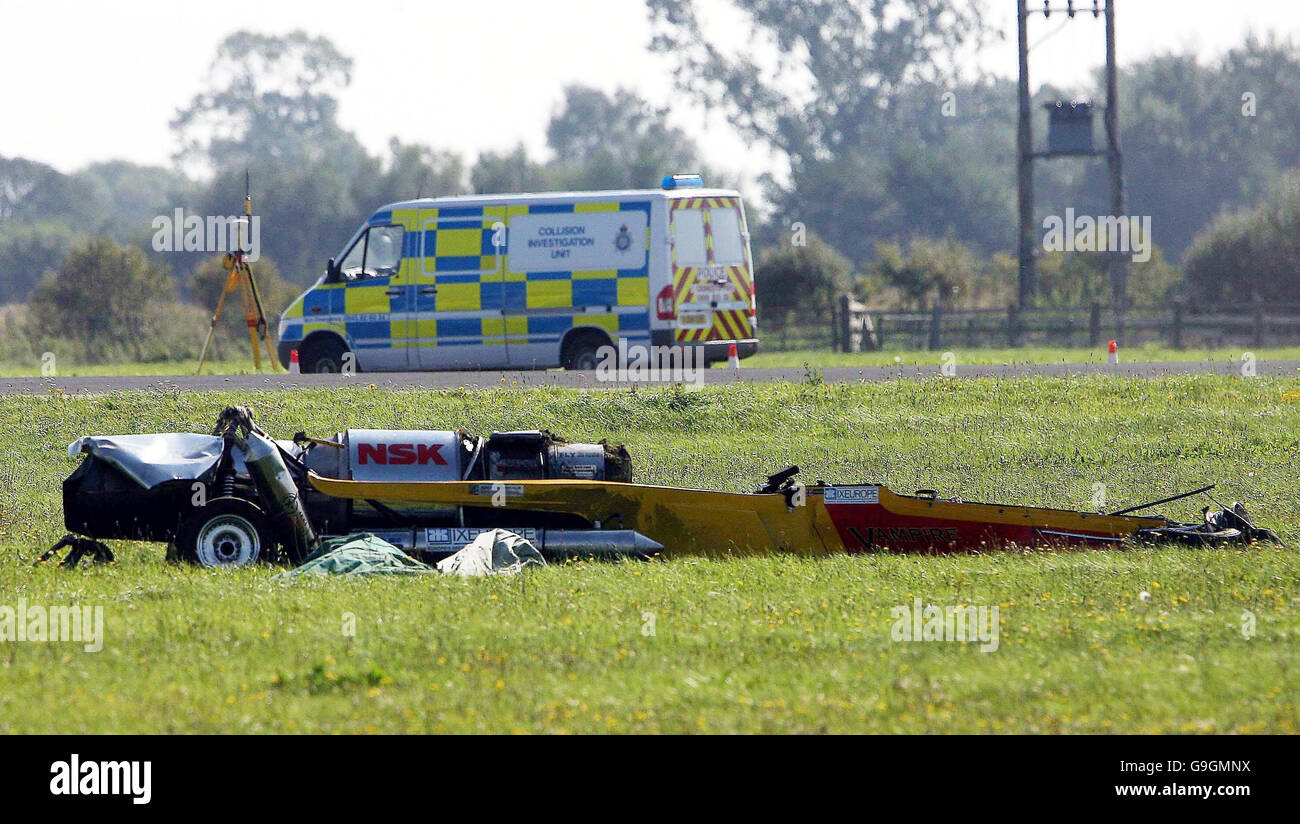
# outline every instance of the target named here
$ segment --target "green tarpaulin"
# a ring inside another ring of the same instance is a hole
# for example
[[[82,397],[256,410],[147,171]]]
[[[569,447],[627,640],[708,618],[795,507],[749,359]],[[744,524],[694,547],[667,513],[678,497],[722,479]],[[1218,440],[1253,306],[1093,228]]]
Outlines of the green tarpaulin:
[[[323,541],[319,549],[305,560],[301,565],[277,577],[311,574],[325,575],[330,574],[362,575],[375,574],[421,574],[436,573],[436,569],[410,557],[393,545],[369,533],[356,533]]]
[[[330,575],[411,574],[439,573],[467,577],[491,575],[514,574],[531,565],[545,566],[545,560],[534,546],[518,534],[502,529],[495,529],[480,534],[468,545],[438,563],[435,568],[412,558],[390,543],[369,533],[356,533],[323,541],[320,548],[295,569],[284,572],[279,577],[289,577],[304,574]]]

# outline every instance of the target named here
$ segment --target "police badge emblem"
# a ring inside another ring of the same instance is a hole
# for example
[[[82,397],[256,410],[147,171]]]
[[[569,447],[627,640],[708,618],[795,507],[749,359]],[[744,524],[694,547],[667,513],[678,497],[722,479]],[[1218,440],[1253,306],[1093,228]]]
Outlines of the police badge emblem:
[[[619,252],[626,252],[632,247],[632,238],[629,230],[626,225],[622,225],[615,237],[614,245]]]

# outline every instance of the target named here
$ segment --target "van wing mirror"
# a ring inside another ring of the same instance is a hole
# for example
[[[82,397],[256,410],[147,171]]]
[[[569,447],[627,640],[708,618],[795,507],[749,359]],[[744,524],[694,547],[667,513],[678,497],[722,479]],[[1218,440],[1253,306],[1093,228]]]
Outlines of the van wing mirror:
[[[338,270],[335,258],[332,257],[327,260],[326,274],[327,280],[332,281],[338,279]]]

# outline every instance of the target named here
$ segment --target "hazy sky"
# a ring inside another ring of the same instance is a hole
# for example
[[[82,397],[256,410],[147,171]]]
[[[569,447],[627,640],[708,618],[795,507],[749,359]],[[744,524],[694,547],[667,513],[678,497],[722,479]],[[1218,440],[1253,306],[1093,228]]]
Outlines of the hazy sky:
[[[166,166],[174,147],[168,120],[202,88],[218,42],[237,27],[278,34],[297,28],[328,37],[355,61],[353,83],[341,98],[341,120],[374,152],[384,151],[390,136],[462,152],[470,161],[479,150],[508,148],[521,141],[539,157],[545,150],[544,129],[566,83],[580,82],[608,89],[631,86],[656,103],[673,105],[673,122],[695,136],[712,162],[752,178],[770,165],[764,153],[747,148],[724,122],[676,99],[664,59],[648,53],[649,24],[642,0],[498,0],[494,2],[277,0],[259,3],[180,3],[164,0],[115,3],[0,0],[0,20],[4,21],[5,78],[0,88],[0,156],[25,156],[71,171],[93,161],[119,158]],[[1300,35],[1300,3],[1287,0],[1116,0],[1120,65],[1157,52],[1192,48],[1208,58],[1242,41],[1247,31]],[[1031,68],[1035,82],[1080,83],[1104,56],[1103,28],[1089,13],[1062,27],[1035,51]],[[1009,37],[983,57],[985,68],[1010,77],[1015,73],[1014,0],[992,0],[990,8]],[[1032,43],[1061,26],[1064,14],[1032,21]]]

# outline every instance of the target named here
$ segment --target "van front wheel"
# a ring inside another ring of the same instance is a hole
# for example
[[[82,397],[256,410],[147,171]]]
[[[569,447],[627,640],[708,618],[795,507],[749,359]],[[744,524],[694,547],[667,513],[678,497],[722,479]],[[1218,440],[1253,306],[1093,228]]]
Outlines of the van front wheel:
[[[303,349],[300,360],[300,370],[305,373],[339,373],[343,371],[345,360],[348,360],[349,351],[342,341],[332,338],[310,342]]]

